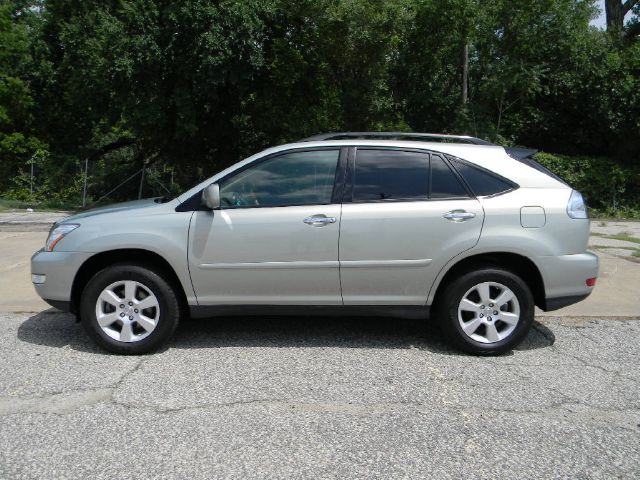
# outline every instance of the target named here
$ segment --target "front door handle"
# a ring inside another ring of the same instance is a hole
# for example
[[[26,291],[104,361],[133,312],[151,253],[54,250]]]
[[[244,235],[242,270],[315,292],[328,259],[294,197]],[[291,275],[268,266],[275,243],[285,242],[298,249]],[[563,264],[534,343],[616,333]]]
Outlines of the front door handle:
[[[476,216],[475,213],[469,212],[462,210],[453,210],[444,214],[443,213],[443,217],[449,220],[456,222],[462,222],[473,218]]]
[[[306,218],[303,221],[305,224],[315,226],[323,226],[332,223],[336,222],[336,217],[328,217],[322,214],[318,215],[313,215]]]

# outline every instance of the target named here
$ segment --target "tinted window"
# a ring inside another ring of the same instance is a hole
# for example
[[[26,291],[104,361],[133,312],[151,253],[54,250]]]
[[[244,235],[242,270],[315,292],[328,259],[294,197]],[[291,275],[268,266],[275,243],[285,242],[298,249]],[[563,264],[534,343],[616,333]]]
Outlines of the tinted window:
[[[432,176],[431,185],[431,198],[468,197],[468,193],[454,173],[441,157],[432,154],[431,159],[431,172]]]
[[[513,188],[512,185],[487,172],[463,162],[452,159],[451,160],[455,167],[467,183],[476,196],[483,196],[492,195],[504,192]]]
[[[358,150],[355,162],[355,174],[353,190],[353,201],[365,201],[389,199],[428,199],[429,156],[423,153],[385,150]]]
[[[312,204],[328,204],[331,200],[339,154],[339,150],[323,150],[321,151],[307,151],[287,153],[264,161],[255,166],[241,172],[223,183],[220,188],[221,206],[243,207],[278,206]]]

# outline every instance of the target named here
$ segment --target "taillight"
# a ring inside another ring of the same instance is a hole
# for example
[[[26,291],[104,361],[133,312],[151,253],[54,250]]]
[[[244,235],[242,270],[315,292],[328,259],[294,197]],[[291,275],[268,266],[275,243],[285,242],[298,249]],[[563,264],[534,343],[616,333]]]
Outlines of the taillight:
[[[596,278],[590,278],[585,281],[586,285],[590,287],[594,287],[596,283]]]
[[[589,218],[588,215],[587,207],[582,196],[580,192],[573,190],[569,199],[567,207],[567,213],[570,218],[579,219],[585,219]]]

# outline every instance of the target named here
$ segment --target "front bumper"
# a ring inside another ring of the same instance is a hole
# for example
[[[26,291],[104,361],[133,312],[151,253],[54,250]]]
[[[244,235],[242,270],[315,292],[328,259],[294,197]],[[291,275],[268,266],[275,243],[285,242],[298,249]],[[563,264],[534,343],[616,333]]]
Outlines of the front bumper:
[[[541,273],[545,289],[545,304],[543,310],[548,311],[555,310],[580,301],[590,295],[594,287],[587,286],[586,279],[596,278],[598,274],[599,262],[598,256],[590,252],[585,252],[579,254],[556,256],[534,257],[532,259]]]
[[[60,309],[69,310],[71,301],[71,295],[73,283],[76,274],[83,263],[94,254],[83,252],[49,252],[42,249],[33,254],[31,258],[31,273],[40,283],[34,283],[35,290],[41,298],[53,306]]]

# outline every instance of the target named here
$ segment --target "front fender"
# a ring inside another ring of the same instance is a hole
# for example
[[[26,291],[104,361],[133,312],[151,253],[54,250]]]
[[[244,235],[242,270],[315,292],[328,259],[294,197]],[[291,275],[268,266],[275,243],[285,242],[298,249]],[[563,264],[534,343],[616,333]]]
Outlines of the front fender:
[[[149,251],[162,257],[174,270],[183,288],[189,303],[196,303],[196,298],[191,282],[187,259],[189,228],[189,223],[193,212],[171,212],[161,214],[124,216],[124,214],[114,214],[92,217],[85,222],[81,223],[80,227],[61,240],[56,247],[56,251],[67,252],[82,252],[94,255],[114,250],[129,249],[137,249]]]

